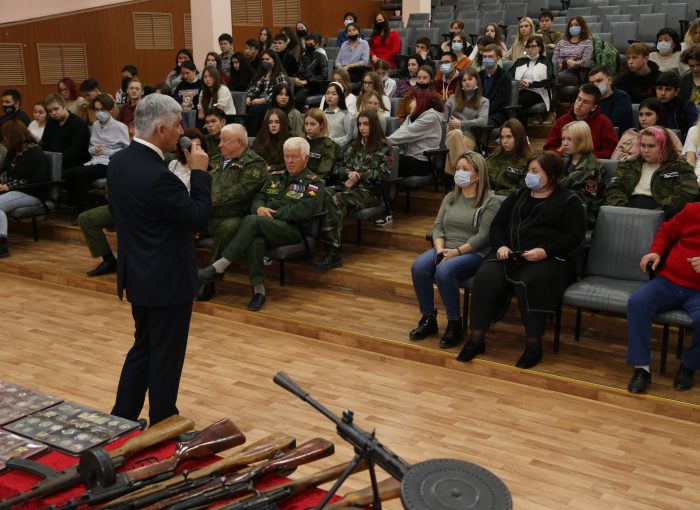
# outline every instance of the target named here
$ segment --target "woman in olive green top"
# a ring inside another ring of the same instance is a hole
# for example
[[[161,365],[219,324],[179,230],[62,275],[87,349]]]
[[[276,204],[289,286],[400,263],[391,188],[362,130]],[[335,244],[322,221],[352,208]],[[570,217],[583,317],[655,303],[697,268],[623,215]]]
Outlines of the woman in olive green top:
[[[516,191],[524,188],[524,179],[527,172],[527,160],[531,155],[531,151],[525,128],[518,119],[510,119],[503,124],[500,131],[500,144],[486,161],[487,168],[492,189],[498,195],[506,196]]]
[[[446,310],[448,324],[439,344],[441,348],[452,347],[461,341],[463,334],[460,313],[460,283],[475,274],[489,249],[489,227],[499,208],[498,200],[489,188],[489,179],[484,159],[479,153],[467,152],[458,159],[454,173],[455,189],[444,198],[434,224],[432,234],[434,247],[421,255],[414,261],[411,269],[414,287],[422,316],[418,325],[409,335],[410,340],[421,340],[438,332],[437,311],[434,307],[433,283],[436,283]]]

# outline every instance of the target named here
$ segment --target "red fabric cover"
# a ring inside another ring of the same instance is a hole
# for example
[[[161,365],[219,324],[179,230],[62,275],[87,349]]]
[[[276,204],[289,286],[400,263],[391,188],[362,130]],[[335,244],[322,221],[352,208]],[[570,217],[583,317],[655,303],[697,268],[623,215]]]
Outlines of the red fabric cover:
[[[17,470],[4,470],[0,476],[0,500],[28,490],[37,483],[40,479],[26,472]],[[119,471],[125,471],[136,467],[139,461],[152,457],[161,460],[169,457],[174,453],[176,442],[169,441],[160,445],[144,451],[135,458],[129,460]],[[27,509],[34,509],[52,504],[60,503],[80,495],[86,490],[81,483],[72,488],[43,499],[38,499],[16,508]],[[315,506],[327,492],[319,489],[313,489],[282,504],[280,508],[284,510],[299,510]],[[47,454],[31,459],[59,471],[77,464],[79,459],[50,449]],[[265,489],[289,480],[287,478],[271,476],[264,479],[255,486],[259,489]],[[183,464],[178,471],[195,468],[209,464],[220,458],[213,455],[210,459],[199,461],[190,461]],[[105,446],[106,451],[112,450],[122,445],[128,438],[138,434],[138,431],[121,438]],[[337,496],[330,501],[338,500]]]
[[[689,203],[670,220],[662,224],[654,239],[650,252],[662,255],[670,248],[670,252],[658,274],[679,286],[696,290],[700,290],[700,274],[696,273],[687,259],[700,256],[700,203]]]

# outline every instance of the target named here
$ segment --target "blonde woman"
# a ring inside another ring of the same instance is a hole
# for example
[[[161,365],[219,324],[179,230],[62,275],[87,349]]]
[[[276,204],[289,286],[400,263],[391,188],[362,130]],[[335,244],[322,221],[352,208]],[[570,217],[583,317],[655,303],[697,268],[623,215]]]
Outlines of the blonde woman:
[[[686,31],[682,45],[682,50],[688,49],[695,45],[700,44],[700,17],[690,24],[688,30]]]
[[[503,57],[503,60],[516,60],[524,56],[526,52],[526,43],[529,38],[535,34],[535,28],[532,19],[528,17],[524,17],[519,20],[518,27],[518,36],[513,44]]]

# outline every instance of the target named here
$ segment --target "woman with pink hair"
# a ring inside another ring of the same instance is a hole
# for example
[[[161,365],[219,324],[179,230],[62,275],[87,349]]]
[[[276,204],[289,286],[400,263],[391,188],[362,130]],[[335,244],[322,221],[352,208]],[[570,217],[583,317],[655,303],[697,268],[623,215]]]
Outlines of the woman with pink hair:
[[[669,131],[665,128],[654,126],[643,129],[639,138],[639,156],[621,162],[608,183],[607,198],[607,205],[664,210],[668,219],[679,211],[688,203],[694,201],[698,193],[698,186],[693,169],[686,161],[680,159],[673,145]]]
[[[66,102],[66,108],[72,113],[85,120],[87,120],[87,101],[80,95],[78,86],[74,80],[69,77],[64,77],[58,82],[57,89],[58,93],[62,95]]]

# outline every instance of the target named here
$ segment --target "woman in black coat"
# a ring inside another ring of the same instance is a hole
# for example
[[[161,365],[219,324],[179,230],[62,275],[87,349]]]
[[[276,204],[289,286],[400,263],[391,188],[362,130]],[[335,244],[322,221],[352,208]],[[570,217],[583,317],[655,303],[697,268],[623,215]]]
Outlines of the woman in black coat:
[[[542,360],[541,338],[544,332],[547,314],[556,313],[560,306],[561,298],[565,290],[575,277],[575,265],[570,253],[584,240],[586,223],[585,214],[579,199],[560,185],[564,164],[562,158],[553,152],[542,152],[528,159],[528,171],[525,181],[527,188],[510,195],[505,201],[491,224],[490,233],[491,253],[477,271],[472,292],[471,335],[457,359],[461,361],[469,361],[485,351],[485,334],[490,324],[500,318],[507,308],[514,292],[518,301],[527,336],[527,347],[515,366],[530,369]]]

